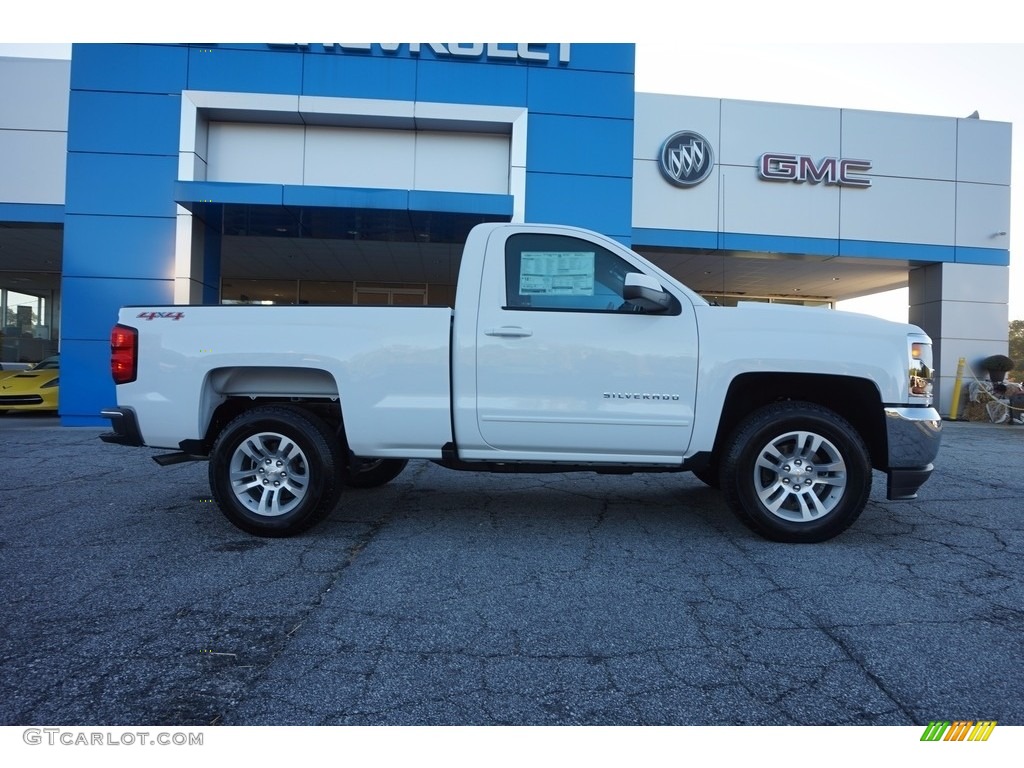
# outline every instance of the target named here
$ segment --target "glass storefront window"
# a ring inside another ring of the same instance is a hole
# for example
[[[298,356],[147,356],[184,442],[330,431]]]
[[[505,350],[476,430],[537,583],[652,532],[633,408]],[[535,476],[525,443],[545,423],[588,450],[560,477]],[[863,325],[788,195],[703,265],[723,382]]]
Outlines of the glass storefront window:
[[[297,280],[274,280],[231,278],[222,281],[221,304],[297,304]]]
[[[0,288],[0,317],[2,321],[0,328],[0,362],[21,362],[34,363],[57,353],[57,341],[51,325],[51,305],[48,296],[24,293],[7,288]]]

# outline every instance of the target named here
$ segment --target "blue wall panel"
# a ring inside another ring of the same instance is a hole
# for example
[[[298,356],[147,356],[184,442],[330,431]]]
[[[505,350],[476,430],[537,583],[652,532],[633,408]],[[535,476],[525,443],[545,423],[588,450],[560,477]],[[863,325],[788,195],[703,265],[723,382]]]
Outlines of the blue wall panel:
[[[51,204],[4,203],[0,203],[0,222],[11,222],[54,223],[58,224],[64,222],[64,205]]]
[[[529,107],[532,115],[538,112],[557,114],[621,118],[633,120],[635,105],[633,74],[615,74],[572,71],[561,71],[538,67],[529,69]],[[632,151],[632,136],[629,144]]]
[[[68,215],[65,224],[65,243],[63,263],[64,277],[108,277],[115,275],[119,278],[149,278],[164,279],[174,274],[175,218],[162,218],[84,215]]]
[[[385,59],[328,53],[304,55],[302,95],[306,95],[412,101],[416,96],[416,62],[408,59]]]
[[[185,84],[188,68],[188,49],[182,46],[166,45],[75,44],[72,49],[71,87],[73,91],[78,89],[162,94],[180,93]]]
[[[264,52],[214,48],[192,47],[189,51],[188,89],[200,90],[293,94],[301,94],[303,53],[268,50]]]
[[[507,106],[524,106],[527,101],[527,79],[529,67],[498,64],[478,64],[466,61],[425,61],[418,64],[416,97],[419,101],[479,104]]]
[[[635,69],[635,44],[609,43],[592,43],[580,44],[571,44],[570,53],[570,67],[574,70],[585,70],[605,72],[618,72],[632,75]]]
[[[281,205],[283,201],[283,186],[279,184],[267,184],[228,182],[177,181],[174,185],[174,199],[179,202],[256,204],[263,205]]]
[[[294,206],[323,207],[366,208],[401,210],[408,208],[409,190],[309,186],[303,187],[287,185],[284,189],[284,205]]]
[[[108,277],[99,278],[79,277],[65,277],[62,282],[62,342],[69,339],[108,339],[111,326],[116,322],[119,307],[129,305],[167,305],[173,303],[173,279],[121,279]]]
[[[109,327],[107,337],[101,340],[88,340],[63,338],[61,344],[61,360],[59,406],[62,424],[66,426],[109,426],[109,421],[99,419],[99,412],[102,408],[116,405],[116,394],[110,371]]]
[[[902,259],[924,263],[941,262],[954,262],[955,251],[953,246],[921,244],[897,243],[873,241],[848,240],[839,240],[839,255],[844,256],[887,259]],[[762,246],[757,249],[773,250],[766,246]],[[771,241],[776,238],[766,238]]]
[[[173,194],[179,158],[166,156],[102,154],[69,152],[67,162],[66,213],[151,216],[175,216],[177,211]]]
[[[634,45],[628,44],[573,45],[569,65],[557,63],[557,46],[548,46],[551,62],[447,58],[424,47],[420,55],[342,52],[314,44],[308,47],[229,44],[221,45],[76,45],[73,50],[66,192],[65,265],[62,324],[64,364],[61,411],[63,423],[94,423],[99,409],[113,403],[114,391],[108,375],[108,335],[120,305],[172,303],[176,199],[215,215],[222,203],[257,204],[287,216],[286,207],[337,207],[469,213],[503,217],[511,214],[511,196],[186,182],[177,182],[181,89],[288,94],[527,107],[530,111],[526,213],[528,220],[574,224],[599,230],[628,243],[631,237]],[[214,300],[219,260],[219,229],[207,232],[204,301]]]
[[[69,113],[68,151],[132,154],[152,154],[177,155],[179,148],[180,95],[155,95],[84,91],[71,91]]]
[[[648,228],[633,228],[632,233],[633,248],[648,246],[659,247],[715,249],[720,247],[719,236],[718,232],[688,230],[675,230]]]
[[[567,224],[595,230],[628,244],[632,235],[631,211],[632,183],[630,178],[622,178],[589,176],[585,177],[527,172],[526,218],[528,222]]]
[[[606,175],[631,178],[633,165],[632,153],[633,125],[632,120],[561,116],[530,113],[526,167],[531,171],[554,173]]]
[[[513,210],[513,197],[508,195],[460,193],[431,191],[409,191],[409,206],[410,210],[465,213],[511,217]]]
[[[804,254],[826,256],[839,256],[839,239],[764,235],[756,235],[726,232],[721,234],[720,247],[728,250],[749,251],[761,251],[796,254]]]
[[[954,247],[954,258],[957,263],[1003,266],[1009,266],[1009,251],[1004,249],[995,249],[959,246]]]

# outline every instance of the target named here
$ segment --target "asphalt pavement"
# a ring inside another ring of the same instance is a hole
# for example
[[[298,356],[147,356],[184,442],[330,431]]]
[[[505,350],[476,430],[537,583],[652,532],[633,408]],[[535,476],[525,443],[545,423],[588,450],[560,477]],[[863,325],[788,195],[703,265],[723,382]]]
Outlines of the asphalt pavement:
[[[496,475],[457,473],[417,461],[386,488],[347,491],[328,521],[298,538],[267,541],[232,528],[210,499],[204,462],[160,468],[148,457],[158,452],[103,444],[97,428],[59,428],[54,418],[1,416],[0,433],[5,452],[0,519],[0,725],[439,725],[655,725],[925,725],[931,720],[996,720],[1001,724],[1024,725],[1024,427],[947,422],[936,473],[913,502],[885,503],[884,476],[876,472],[872,500],[855,526],[832,542],[786,546],[758,539],[729,514],[720,495],[689,475]]]

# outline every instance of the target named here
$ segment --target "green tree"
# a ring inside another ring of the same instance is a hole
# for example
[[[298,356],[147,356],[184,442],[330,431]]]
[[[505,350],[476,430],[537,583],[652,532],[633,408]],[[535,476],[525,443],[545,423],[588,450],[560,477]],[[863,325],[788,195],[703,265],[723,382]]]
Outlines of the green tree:
[[[1013,320],[1009,322],[1009,357],[1016,362],[1015,370],[1020,371],[1024,371],[1024,320]]]

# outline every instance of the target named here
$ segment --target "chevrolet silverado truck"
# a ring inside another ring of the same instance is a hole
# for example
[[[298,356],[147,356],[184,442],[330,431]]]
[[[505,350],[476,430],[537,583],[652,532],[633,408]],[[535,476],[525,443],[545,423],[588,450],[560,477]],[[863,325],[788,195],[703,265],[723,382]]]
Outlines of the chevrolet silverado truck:
[[[288,536],[304,531],[331,512],[348,487],[377,487],[395,478],[411,459],[429,460],[449,469],[497,472],[688,472],[722,491],[731,511],[751,530],[774,541],[817,542],[834,537],[856,521],[868,501],[874,469],[887,474],[888,499],[912,499],[930,475],[940,443],[941,420],[931,400],[932,341],[918,327],[827,309],[750,303],[732,307],[715,306],[630,249],[600,234],[567,226],[490,223],[473,227],[463,250],[454,308],[346,306],[147,306],[122,308],[111,335],[111,365],[118,405],[102,412],[114,429],[100,437],[111,443],[173,450],[154,457],[160,465],[206,458],[213,498],[230,522],[255,536]]]

